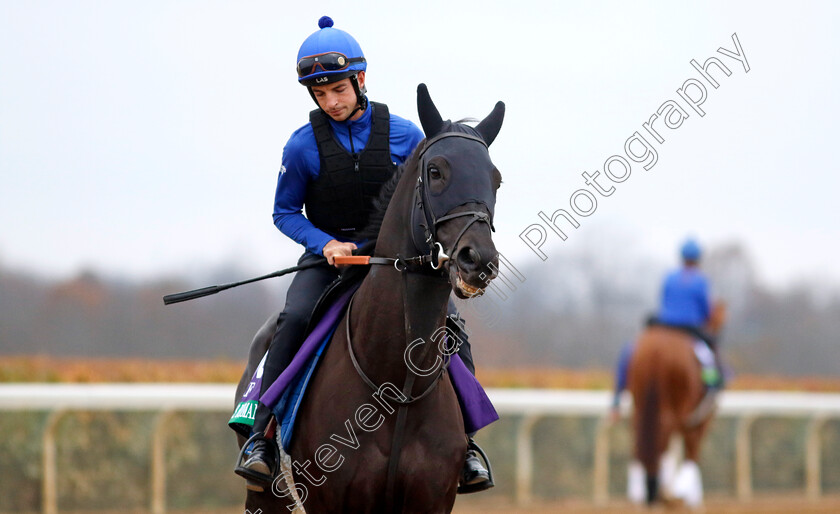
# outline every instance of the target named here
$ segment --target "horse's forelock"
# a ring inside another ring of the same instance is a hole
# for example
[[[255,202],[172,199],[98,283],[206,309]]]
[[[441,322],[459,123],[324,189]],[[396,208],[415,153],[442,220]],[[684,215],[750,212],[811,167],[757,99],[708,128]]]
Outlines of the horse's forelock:
[[[480,133],[473,127],[465,123],[470,122],[474,122],[478,120],[471,118],[466,118],[453,122],[446,120],[440,133],[453,132],[458,133],[462,133],[478,137],[483,139]]]

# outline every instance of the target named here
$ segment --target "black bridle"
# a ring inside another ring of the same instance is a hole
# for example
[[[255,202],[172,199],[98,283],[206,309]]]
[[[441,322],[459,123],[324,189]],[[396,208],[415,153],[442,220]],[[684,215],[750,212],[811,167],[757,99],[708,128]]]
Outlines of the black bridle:
[[[484,140],[471,134],[460,132],[444,132],[428,140],[418,157],[421,170],[416,183],[414,197],[414,208],[411,218],[413,224],[412,237],[416,249],[421,253],[429,252],[431,267],[436,270],[441,268],[444,262],[454,256],[460,239],[471,226],[477,222],[487,223],[491,231],[495,231],[492,216],[492,206],[487,206],[488,212],[477,211],[473,210],[454,213],[450,213],[451,209],[447,209],[447,214],[440,216],[436,213],[435,204],[446,205],[453,202],[451,198],[446,198],[446,191],[438,197],[433,197],[426,185],[430,183],[426,152],[435,144],[445,139],[457,137],[477,142],[486,149],[487,145]],[[448,254],[442,243],[437,240],[438,226],[445,221],[466,216],[472,217],[462,228],[449,249]],[[418,229],[422,229],[422,244],[418,239]]]

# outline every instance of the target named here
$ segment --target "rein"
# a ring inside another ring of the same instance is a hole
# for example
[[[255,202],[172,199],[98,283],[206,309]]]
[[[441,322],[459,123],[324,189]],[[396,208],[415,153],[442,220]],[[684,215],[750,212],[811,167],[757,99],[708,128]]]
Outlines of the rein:
[[[445,254],[442,246],[438,243],[436,247],[438,250],[436,259],[434,252],[409,258],[399,256],[395,258],[366,256],[365,255],[343,256],[336,256],[334,261],[336,265],[391,265],[398,271],[402,272],[409,271],[412,266],[420,268],[426,264],[430,264],[433,270],[438,270],[446,260],[449,260],[449,256]]]
[[[359,375],[366,384],[375,392],[381,391],[381,395],[385,396],[401,405],[409,405],[423,399],[432,392],[448,367],[451,357],[448,354],[437,376],[425,390],[418,396],[412,397],[410,393],[410,387],[408,392],[403,391],[404,399],[391,396],[387,394],[386,390],[383,390],[372,381],[362,369],[357,359],[352,345],[349,319],[352,305],[355,295],[351,298],[347,308],[347,317],[348,321],[345,325],[348,350],[353,365]],[[411,372],[409,377],[416,377],[415,373]],[[406,323],[408,326],[408,316],[406,310]]]

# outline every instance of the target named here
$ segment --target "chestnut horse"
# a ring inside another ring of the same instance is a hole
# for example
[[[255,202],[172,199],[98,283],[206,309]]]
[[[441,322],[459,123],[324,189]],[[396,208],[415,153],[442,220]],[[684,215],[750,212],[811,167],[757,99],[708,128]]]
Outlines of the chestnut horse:
[[[443,120],[423,84],[418,87],[418,111],[426,137],[381,191],[380,204],[387,209],[373,216],[371,234],[377,234],[373,256],[379,265],[372,265],[342,318],[312,380],[299,413],[289,452],[295,474],[283,472],[269,491],[247,493],[246,510],[266,514],[305,510],[310,513],[446,513],[452,510],[467,444],[462,413],[448,373],[439,363],[448,359],[445,351],[432,344],[437,330],[444,326],[450,292],[464,299],[480,294],[496,273],[499,258],[491,234],[496,193],[502,179],[487,150],[501,128],[505,105],[499,101],[490,115],[475,127]],[[248,365],[238,390],[240,395],[262,355],[271,329],[270,322],[255,339]],[[406,347],[419,341],[426,342],[424,350],[413,351],[411,366],[405,361]],[[417,371],[433,369],[440,371],[426,374]]]
[[[639,337],[628,368],[628,387],[633,399],[634,455],[638,462],[631,464],[628,487],[630,491],[646,491],[647,504],[652,504],[660,498],[660,462],[674,434],[681,434],[684,445],[684,460],[673,482],[666,475],[661,478],[668,481],[662,486],[661,496],[666,499],[680,499],[690,506],[697,506],[702,500],[702,482],[697,465],[701,441],[713,416],[714,406],[700,416],[697,410],[706,392],[701,376],[701,367],[694,349],[696,337],[678,329],[660,325],[654,325],[647,328]],[[723,303],[716,303],[705,330],[712,335],[717,335],[724,322],[725,308]]]

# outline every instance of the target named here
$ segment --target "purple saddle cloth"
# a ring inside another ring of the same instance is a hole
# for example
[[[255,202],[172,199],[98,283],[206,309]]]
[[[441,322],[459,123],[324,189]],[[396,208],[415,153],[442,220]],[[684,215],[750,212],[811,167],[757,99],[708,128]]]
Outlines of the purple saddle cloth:
[[[258,401],[273,409],[290,387],[297,387],[302,379],[307,383],[317,362],[313,360],[322,354],[326,337],[331,335],[344,313],[350,299],[358,287],[357,286],[340,295],[329,308],[308,336],[290,364],[267,390],[260,396],[262,373],[262,362],[254,374],[246,392],[240,400],[229,422],[230,426],[241,433],[251,431]],[[466,367],[456,353],[451,359],[449,372],[463,415],[466,433],[472,433],[499,419],[498,415],[482,386]],[[301,389],[293,402],[295,412],[306,390]],[[290,433],[294,416],[294,412],[286,430]]]

